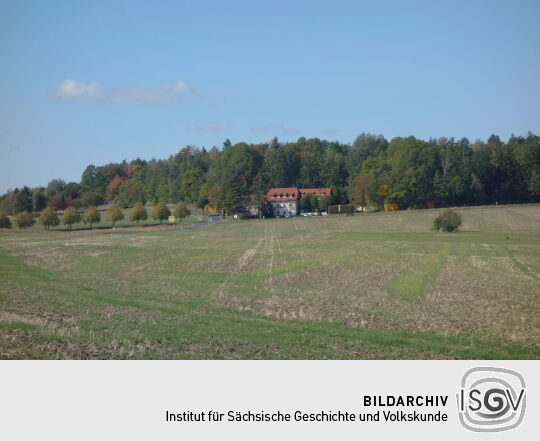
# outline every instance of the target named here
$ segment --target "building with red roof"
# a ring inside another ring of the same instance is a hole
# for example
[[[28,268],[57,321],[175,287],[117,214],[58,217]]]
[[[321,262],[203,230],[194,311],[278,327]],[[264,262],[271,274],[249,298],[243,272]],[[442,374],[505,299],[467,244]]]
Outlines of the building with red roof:
[[[307,194],[313,194],[318,198],[324,195],[331,196],[331,188],[298,189],[297,187],[288,187],[284,188],[271,188],[266,195],[266,199],[272,206],[273,215],[277,217],[283,217],[296,216],[300,214],[299,205],[299,200]]]

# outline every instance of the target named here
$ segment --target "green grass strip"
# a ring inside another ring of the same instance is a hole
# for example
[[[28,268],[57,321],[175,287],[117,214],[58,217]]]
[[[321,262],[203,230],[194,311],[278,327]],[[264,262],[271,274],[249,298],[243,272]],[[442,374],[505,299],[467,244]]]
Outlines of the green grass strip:
[[[386,292],[395,297],[405,300],[412,300],[424,295],[432,289],[439,274],[445,262],[446,256],[452,251],[452,244],[446,244],[435,253],[422,257],[417,261],[412,269],[402,272],[385,287]]]
[[[538,279],[538,277],[526,266],[517,260],[515,257],[507,247],[503,245],[492,245],[497,255],[501,257],[508,257],[514,264],[518,268],[526,275],[533,278]]]

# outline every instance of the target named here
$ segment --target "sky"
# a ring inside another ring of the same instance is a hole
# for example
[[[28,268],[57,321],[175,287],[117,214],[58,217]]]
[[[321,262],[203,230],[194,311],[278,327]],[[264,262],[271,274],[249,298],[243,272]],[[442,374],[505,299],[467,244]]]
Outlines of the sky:
[[[276,135],[280,141],[292,141],[303,135],[351,143],[362,131],[391,137],[413,135],[422,139],[440,136],[486,140],[493,132],[505,139],[512,135],[540,134],[540,0],[398,1],[201,1],[56,1],[0,0],[0,194],[14,187],[46,185],[53,177],[78,182],[86,165],[136,159],[167,158],[185,146],[220,147],[225,139],[235,142],[266,142]]]

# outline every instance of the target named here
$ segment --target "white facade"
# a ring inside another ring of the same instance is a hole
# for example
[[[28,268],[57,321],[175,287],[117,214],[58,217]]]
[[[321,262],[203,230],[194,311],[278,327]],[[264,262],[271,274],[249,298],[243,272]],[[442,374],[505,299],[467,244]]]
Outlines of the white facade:
[[[273,213],[274,217],[292,216],[296,216],[299,212],[299,206],[298,201],[271,201]]]

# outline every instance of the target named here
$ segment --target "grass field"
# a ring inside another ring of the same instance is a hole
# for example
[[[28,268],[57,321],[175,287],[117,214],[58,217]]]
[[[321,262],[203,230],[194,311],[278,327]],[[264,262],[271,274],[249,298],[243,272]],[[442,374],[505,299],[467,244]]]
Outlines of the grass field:
[[[318,217],[227,222],[186,231],[144,231],[128,235],[115,235],[102,231],[0,233],[0,358],[159,358],[304,359],[308,358],[417,359],[465,358],[484,359],[540,359],[540,205],[468,208],[458,210],[465,220],[460,233],[430,233],[430,223],[439,210],[365,214],[352,217]]]

